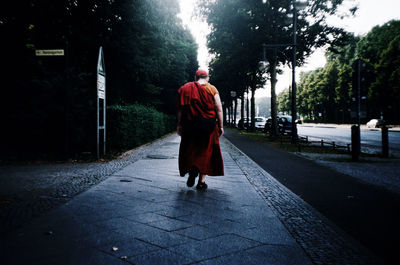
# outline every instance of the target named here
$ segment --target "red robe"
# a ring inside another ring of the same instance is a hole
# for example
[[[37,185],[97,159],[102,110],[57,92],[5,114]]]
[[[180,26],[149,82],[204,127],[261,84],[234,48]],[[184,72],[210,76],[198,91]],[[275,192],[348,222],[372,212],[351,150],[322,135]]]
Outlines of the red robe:
[[[179,154],[179,167],[180,175],[183,176],[195,167],[203,174],[211,176],[224,176],[224,169],[222,156],[219,141],[218,127],[215,125],[213,132],[209,135],[204,136],[194,135],[185,132],[185,123],[182,122],[182,133]],[[197,84],[197,88],[195,82],[190,82],[181,87],[178,91],[178,107],[182,112],[182,121],[186,119],[189,120],[196,116],[201,116],[205,118],[211,118],[216,116],[214,95],[207,89],[198,83]]]

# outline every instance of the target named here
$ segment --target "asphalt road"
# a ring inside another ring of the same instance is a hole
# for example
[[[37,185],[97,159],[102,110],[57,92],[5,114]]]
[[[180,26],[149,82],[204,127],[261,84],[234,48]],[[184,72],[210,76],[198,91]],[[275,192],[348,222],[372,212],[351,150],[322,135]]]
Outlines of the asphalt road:
[[[248,138],[228,129],[224,136],[280,182],[312,206],[346,232],[389,264],[397,264],[398,258],[398,247],[400,243],[400,195],[372,185],[364,183],[356,179],[287,152],[275,148],[267,144]]]
[[[334,141],[338,144],[345,144],[351,143],[351,128],[335,127],[330,127],[314,125],[298,125],[298,134],[302,136],[308,136],[311,138],[319,139],[323,139],[327,141]],[[361,129],[360,133],[361,135],[361,143],[363,151],[370,152],[381,152],[381,130],[375,129]],[[396,153],[400,153],[400,132],[389,131],[389,144],[390,150]]]

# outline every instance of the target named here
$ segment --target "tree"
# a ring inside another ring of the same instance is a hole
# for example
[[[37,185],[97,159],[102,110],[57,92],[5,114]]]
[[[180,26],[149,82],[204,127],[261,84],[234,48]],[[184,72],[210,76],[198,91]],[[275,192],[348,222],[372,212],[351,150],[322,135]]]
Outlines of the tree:
[[[400,103],[400,37],[398,36],[391,41],[386,49],[381,53],[381,57],[379,61],[375,66],[376,74],[376,78],[371,87],[369,97],[375,101],[383,113],[385,120],[389,122],[400,122],[398,115],[400,112],[399,101]]]
[[[293,35],[293,26],[286,23],[288,16],[293,11],[292,1],[278,1],[274,0],[266,1],[249,1],[227,0],[203,0],[203,12],[212,29],[209,39],[210,50],[218,57],[231,57],[230,63],[234,60],[246,60],[242,67],[237,69],[237,72],[241,71],[250,73],[250,80],[256,85],[252,85],[253,90],[264,85],[263,73],[257,65],[261,58],[262,44],[281,44],[292,43]],[[336,1],[324,0],[308,2],[307,8],[299,13],[299,17],[297,25],[298,44],[297,51],[297,64],[301,64],[314,48],[324,46],[342,33],[340,29],[327,25],[325,21],[326,16],[337,13],[338,8],[343,1],[341,0]],[[274,90],[277,79],[276,74],[281,65],[289,63],[291,55],[290,49],[285,49],[268,53],[267,58],[271,66],[263,70],[269,72],[271,83],[272,116],[276,126],[275,95]],[[248,51],[261,51],[251,53]]]
[[[392,20],[381,26],[376,26],[364,37],[358,42],[356,52],[356,57],[365,61],[368,67],[365,74],[365,85],[368,90],[367,104],[369,109],[369,114],[374,118],[379,117],[384,111],[389,119],[391,119],[395,116],[392,108],[386,108],[386,106],[393,106],[391,98],[384,96],[388,94],[394,96],[396,95],[396,85],[393,87],[384,88],[382,78],[379,82],[375,79],[379,76],[382,77],[384,74],[388,79],[396,70],[395,63],[392,58],[387,57],[387,50],[394,39],[400,35],[400,21]],[[386,52],[385,58],[394,63],[393,68],[384,67],[385,62],[382,58]],[[395,53],[395,46],[393,46],[391,51]],[[375,104],[378,99],[379,104]],[[399,122],[396,118],[394,121]]]
[[[7,109],[8,116],[6,122],[9,134],[7,140],[16,146],[15,150],[35,149],[42,153],[59,152],[67,145],[76,151],[90,151],[96,118],[95,113],[96,65],[99,46],[103,46],[107,75],[107,104],[131,104],[137,102],[147,105],[151,105],[165,112],[175,113],[176,91],[182,84],[190,80],[198,66],[197,57],[197,46],[194,39],[178,18],[179,9],[178,0],[144,0],[140,1],[122,0],[118,1],[102,0],[79,1],[69,0],[52,1],[48,0],[23,0],[16,2],[2,2],[0,8],[0,31],[4,39],[0,43],[0,55],[2,59],[2,80],[11,93],[2,107]],[[56,49],[65,49],[65,57],[35,57],[35,49]],[[69,141],[65,142],[68,135]]]

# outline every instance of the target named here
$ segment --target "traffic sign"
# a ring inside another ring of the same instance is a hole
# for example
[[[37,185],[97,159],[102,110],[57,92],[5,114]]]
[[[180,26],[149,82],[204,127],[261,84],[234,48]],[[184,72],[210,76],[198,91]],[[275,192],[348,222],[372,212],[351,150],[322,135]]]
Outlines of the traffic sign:
[[[39,50],[36,50],[35,53],[36,56],[64,56],[64,49],[43,49]]]

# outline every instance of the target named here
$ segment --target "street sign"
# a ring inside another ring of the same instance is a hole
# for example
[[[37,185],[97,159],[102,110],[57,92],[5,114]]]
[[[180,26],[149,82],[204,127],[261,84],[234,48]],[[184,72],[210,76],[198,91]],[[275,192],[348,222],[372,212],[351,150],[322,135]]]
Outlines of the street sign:
[[[98,75],[97,84],[98,98],[103,99],[105,99],[105,77],[102,75],[100,74]]]
[[[64,49],[43,49],[39,50],[36,50],[35,53],[36,56],[64,56]]]

